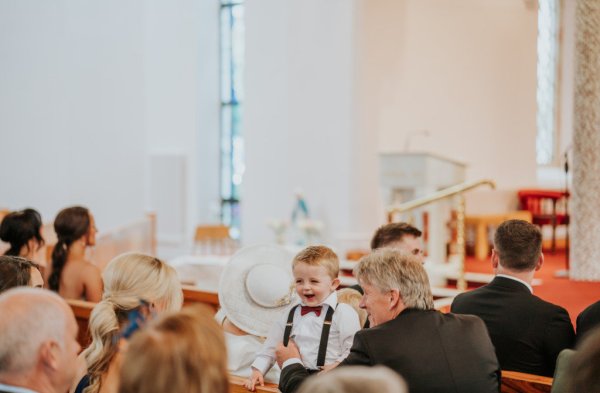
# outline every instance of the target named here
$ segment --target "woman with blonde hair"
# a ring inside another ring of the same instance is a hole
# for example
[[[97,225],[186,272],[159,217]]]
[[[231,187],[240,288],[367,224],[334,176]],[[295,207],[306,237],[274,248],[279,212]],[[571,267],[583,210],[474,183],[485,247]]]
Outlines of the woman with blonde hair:
[[[222,330],[209,312],[202,306],[189,307],[178,313],[172,313],[164,316],[143,331],[135,335],[130,344],[121,369],[119,393],[162,393],[167,392],[190,393],[225,393],[229,392],[225,342]]]
[[[80,371],[75,381],[77,385],[69,391],[77,393],[98,393],[117,392],[118,374],[123,355],[127,345],[126,339],[143,319],[165,311],[175,311],[181,308],[183,296],[180,282],[174,269],[157,258],[139,253],[128,253],[117,256],[109,263],[103,273],[104,289],[102,300],[93,309],[89,323],[89,328],[92,338],[92,344],[79,355],[84,357],[88,369]]]

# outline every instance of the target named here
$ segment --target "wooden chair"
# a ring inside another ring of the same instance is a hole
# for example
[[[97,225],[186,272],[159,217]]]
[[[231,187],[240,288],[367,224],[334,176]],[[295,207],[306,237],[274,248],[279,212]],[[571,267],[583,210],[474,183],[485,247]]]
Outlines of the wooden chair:
[[[192,252],[195,255],[200,247],[201,253],[212,254],[227,254],[232,252],[235,247],[235,243],[229,234],[229,227],[222,225],[201,225],[196,227],[196,230],[194,240],[194,246]]]
[[[549,393],[551,390],[553,380],[552,378],[530,374],[511,371],[502,371],[501,382],[501,393]]]
[[[0,223],[3,219],[3,218],[11,212],[9,209],[0,209]]]
[[[89,321],[91,313],[96,303],[79,300],[68,299],[67,302],[71,308],[74,314],[79,328],[78,333],[78,337],[77,339],[82,349],[86,348],[91,342],[91,336],[89,330]]]
[[[244,386],[244,378],[236,376],[230,376],[229,379],[230,393],[248,393],[248,390]],[[279,392],[278,385],[270,383],[265,383],[265,386],[256,386],[256,392],[261,393],[275,393]]]
[[[218,294],[214,292],[205,291],[193,286],[185,285],[182,286],[184,298],[184,306],[189,305],[196,304],[200,303],[206,305],[216,313],[220,307],[219,299],[218,298]]]
[[[471,215],[465,217],[465,226],[475,228],[475,257],[479,260],[486,260],[490,251],[490,245],[488,239],[488,227],[496,227],[506,220],[515,219],[526,220],[524,221],[532,222],[532,216],[531,212],[524,210],[518,211],[497,214]]]
[[[520,190],[518,193],[521,209],[530,211],[532,215],[532,223],[541,226],[548,225],[552,225],[552,237],[551,250],[553,254],[556,249],[556,227],[559,225],[569,225],[569,217],[566,211],[557,211],[557,203],[562,200],[566,206],[569,196],[565,191],[528,189],[530,190]],[[567,248],[568,246],[568,230],[567,232]]]

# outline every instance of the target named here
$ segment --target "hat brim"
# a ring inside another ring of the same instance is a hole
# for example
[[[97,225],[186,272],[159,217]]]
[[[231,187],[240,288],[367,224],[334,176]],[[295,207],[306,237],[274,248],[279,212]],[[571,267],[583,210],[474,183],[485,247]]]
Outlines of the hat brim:
[[[276,322],[286,308],[295,303],[296,297],[295,291],[292,292],[291,302],[277,307],[267,308],[258,304],[250,297],[246,288],[246,277],[250,268],[258,264],[271,264],[284,269],[289,272],[290,284],[293,282],[292,265],[293,254],[282,247],[271,245],[258,245],[243,248],[236,253],[225,266],[220,279],[218,292],[220,304],[229,320],[240,329],[252,335],[266,337],[272,324]],[[265,285],[270,284],[265,281]]]

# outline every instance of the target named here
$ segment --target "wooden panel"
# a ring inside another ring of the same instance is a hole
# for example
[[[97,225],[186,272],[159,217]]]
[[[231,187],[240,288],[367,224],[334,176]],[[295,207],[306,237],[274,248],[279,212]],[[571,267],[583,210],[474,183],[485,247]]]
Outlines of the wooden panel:
[[[89,332],[89,320],[92,310],[96,304],[96,303],[89,302],[80,300],[76,300],[68,299],[67,302],[73,311],[79,328],[78,335],[78,341],[82,349],[86,348],[91,342],[91,336]]]
[[[230,384],[230,393],[248,393],[248,390],[245,388],[243,383],[245,379],[241,377],[233,376],[229,376]],[[267,383],[262,387],[260,386],[256,387],[256,392],[261,393],[272,393],[279,392],[277,385],[271,383]]]
[[[549,393],[551,390],[553,379],[548,377],[511,371],[502,371],[501,392],[504,393]]]
[[[200,303],[205,305],[209,307],[216,313],[220,307],[219,299],[218,298],[218,294],[214,292],[204,291],[198,288],[193,286],[184,285],[182,286],[184,298],[184,306],[189,305]]]

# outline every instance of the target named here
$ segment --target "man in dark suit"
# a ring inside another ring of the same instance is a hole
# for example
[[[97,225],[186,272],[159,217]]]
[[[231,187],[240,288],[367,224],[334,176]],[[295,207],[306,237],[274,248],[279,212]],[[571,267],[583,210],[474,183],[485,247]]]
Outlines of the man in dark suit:
[[[535,226],[523,220],[510,220],[502,223],[497,229],[494,240],[494,248],[491,259],[496,275],[492,282],[480,288],[458,295],[450,308],[453,313],[475,315],[480,317],[486,324],[502,369],[546,376],[553,376],[557,357],[560,351],[573,346],[575,335],[568,313],[564,308],[545,301],[533,295],[531,284],[535,272],[541,268],[544,260],[541,248],[542,239],[540,230]]]
[[[577,340],[578,342],[590,331],[596,328],[600,328],[600,301],[599,301],[589,306],[583,311],[579,315],[577,318]]]
[[[349,356],[340,363],[339,368],[348,365],[385,365],[398,373],[408,382],[410,393],[429,392],[495,392],[499,392],[499,366],[489,337],[482,321],[478,317],[443,314],[433,309],[433,300],[427,275],[421,263],[412,256],[404,255],[390,249],[380,249],[362,259],[357,267],[356,275],[365,292],[359,307],[367,309],[373,327],[357,332]],[[292,342],[286,347],[280,344],[277,350],[277,359],[282,368],[279,388],[284,393],[294,392],[309,374],[302,364],[297,348]]]

